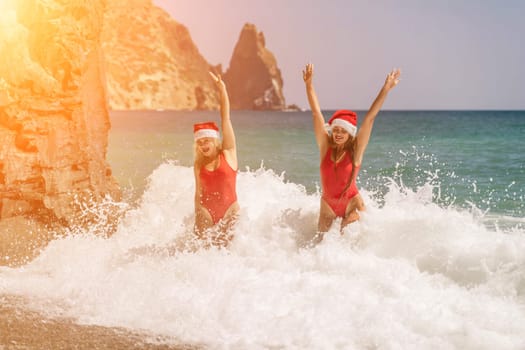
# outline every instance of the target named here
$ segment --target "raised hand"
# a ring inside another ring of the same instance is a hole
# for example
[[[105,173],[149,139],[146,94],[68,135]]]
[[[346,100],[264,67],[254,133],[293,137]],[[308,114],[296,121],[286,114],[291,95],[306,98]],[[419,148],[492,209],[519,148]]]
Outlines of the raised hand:
[[[225,84],[220,74],[215,75],[214,73],[210,72],[209,73],[210,75],[215,82],[218,87],[222,90],[223,89],[225,89]]]
[[[312,63],[308,63],[303,71],[303,79],[306,84],[311,84],[313,77],[313,65]]]
[[[384,86],[387,90],[389,90],[394,87],[399,83],[400,79],[401,72],[400,69],[396,68],[398,69],[394,69],[387,75]]]

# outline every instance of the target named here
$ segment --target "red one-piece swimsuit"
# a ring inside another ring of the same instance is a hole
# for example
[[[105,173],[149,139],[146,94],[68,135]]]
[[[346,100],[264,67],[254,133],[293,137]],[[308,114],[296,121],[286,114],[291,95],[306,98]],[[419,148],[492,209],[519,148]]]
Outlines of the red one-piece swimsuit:
[[[359,193],[357,187],[355,180],[359,171],[360,167],[357,166],[354,173],[354,177],[350,185],[343,194],[352,171],[353,166],[351,156],[346,152],[342,160],[336,163],[331,158],[332,150],[330,147],[320,165],[320,171],[322,186],[322,198],[332,209],[337,217],[345,217],[345,214],[349,201]]]
[[[224,216],[229,207],[235,202],[237,201],[236,188],[236,178],[237,172],[230,167],[225,158],[222,151],[219,155],[219,167],[212,171],[207,170],[204,166],[200,168],[199,176],[201,189],[200,198],[200,203],[207,209],[211,216],[214,224],[218,223]]]

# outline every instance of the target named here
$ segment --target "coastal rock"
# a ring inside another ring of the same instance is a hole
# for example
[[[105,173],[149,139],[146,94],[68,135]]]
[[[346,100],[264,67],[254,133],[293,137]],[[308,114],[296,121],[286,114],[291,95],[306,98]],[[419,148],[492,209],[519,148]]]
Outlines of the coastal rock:
[[[282,87],[283,87],[283,80],[274,55],[265,47],[265,38],[263,33],[258,31],[255,25],[248,23],[244,25],[230,61],[229,68],[224,76],[224,80],[228,86],[232,109],[250,110],[254,109],[261,110],[282,110],[286,108]]]
[[[163,109],[182,110],[213,110],[218,108],[219,102],[216,88],[208,72],[223,73],[220,65],[214,66],[207,62],[194,43],[187,28],[173,19],[163,10],[153,5],[151,0],[112,0],[107,3],[102,39],[107,75],[107,82],[110,108],[117,110]],[[283,81],[274,56],[265,46],[264,34],[252,24],[246,24],[242,30],[230,62],[230,66],[223,78],[228,86],[232,109],[245,109],[282,110],[287,109],[282,89]]]
[[[119,199],[120,191],[106,160],[106,153],[110,126],[100,38],[104,12],[105,0],[74,1],[68,2],[56,0],[19,0],[4,3],[0,17],[0,124],[0,264],[14,264],[26,262],[39,246],[43,245],[55,234],[63,229],[85,224],[91,221],[88,209],[96,206],[110,198]]]
[[[102,36],[103,49],[105,57],[110,108],[120,110],[152,109],[203,110],[216,109],[218,105],[218,94],[213,81],[207,72],[211,70],[220,74],[216,67],[212,67],[199,52],[186,27],[176,22],[164,10],[152,5],[151,0],[113,0],[108,2]]]

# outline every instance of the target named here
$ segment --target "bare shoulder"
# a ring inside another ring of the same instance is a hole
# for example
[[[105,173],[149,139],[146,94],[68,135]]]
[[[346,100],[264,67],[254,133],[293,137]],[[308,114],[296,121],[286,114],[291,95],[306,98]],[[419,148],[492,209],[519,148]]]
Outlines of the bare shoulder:
[[[320,156],[323,157],[328,151],[330,147],[330,137],[328,133],[326,133],[325,137],[322,137],[319,141],[319,146]]]
[[[226,149],[222,151],[222,152],[226,161],[231,168],[236,171],[238,170],[237,154],[235,149]]]

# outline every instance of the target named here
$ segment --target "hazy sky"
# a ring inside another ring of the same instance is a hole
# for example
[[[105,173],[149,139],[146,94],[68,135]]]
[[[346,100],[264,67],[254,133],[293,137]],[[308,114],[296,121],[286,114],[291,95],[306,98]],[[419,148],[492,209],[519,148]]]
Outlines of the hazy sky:
[[[154,0],[154,3],[166,9],[177,22],[185,24],[204,58],[212,64],[222,64],[224,72],[228,67],[231,56],[243,25],[249,21],[265,34],[267,48],[275,55],[284,80],[284,92],[287,104],[296,104],[307,107],[301,70],[307,62],[315,63],[314,81],[322,109],[348,108],[355,109],[367,109],[381,86],[388,71],[396,66],[402,68],[402,82],[390,95],[384,109],[525,109],[525,1],[519,0],[266,0]]]

